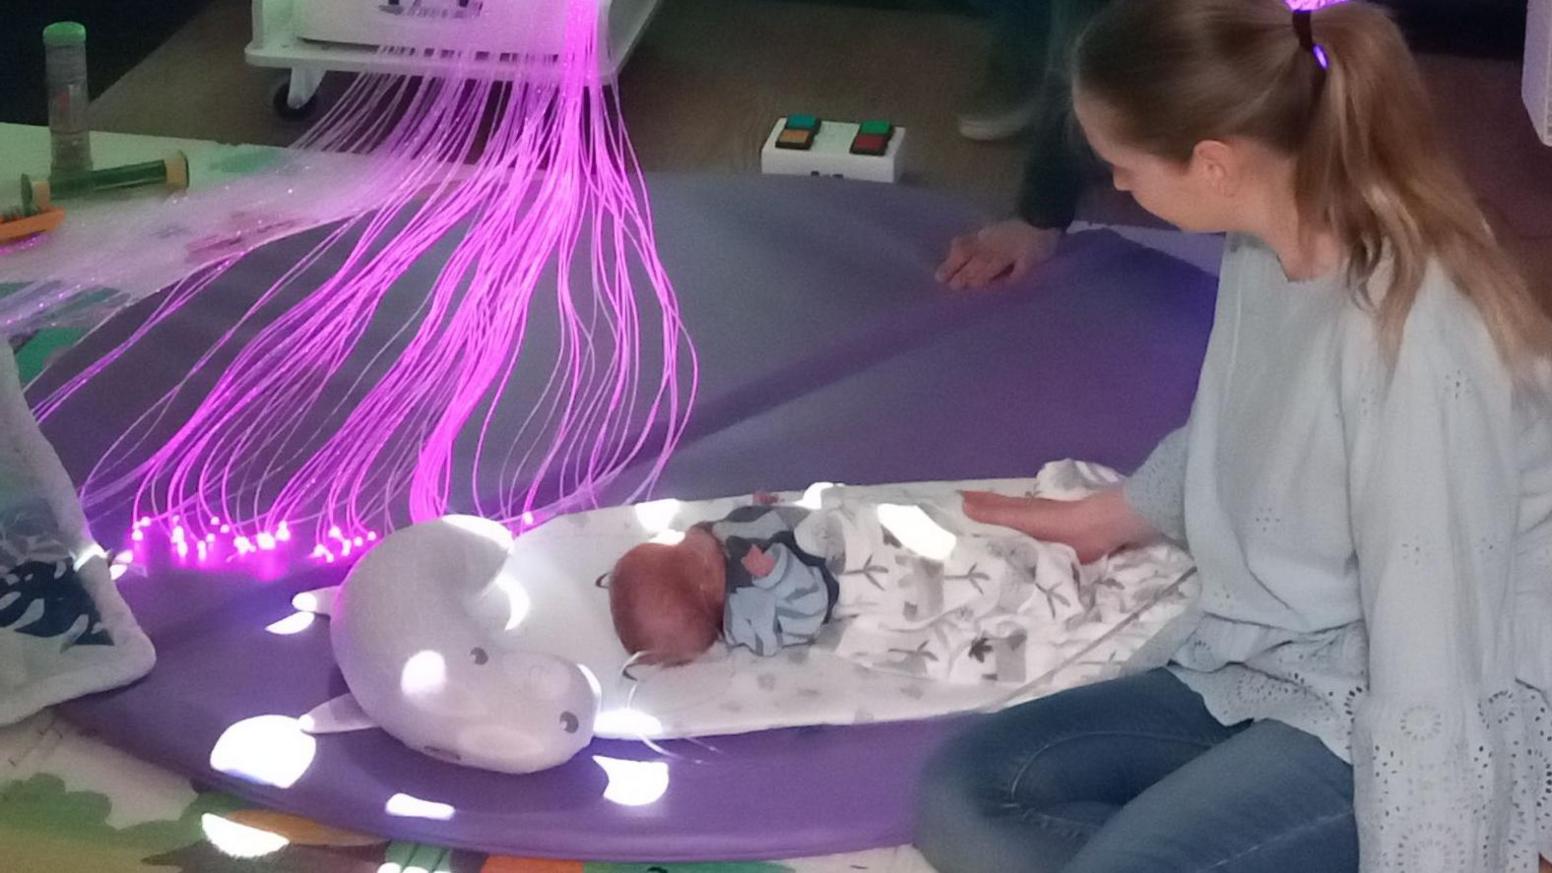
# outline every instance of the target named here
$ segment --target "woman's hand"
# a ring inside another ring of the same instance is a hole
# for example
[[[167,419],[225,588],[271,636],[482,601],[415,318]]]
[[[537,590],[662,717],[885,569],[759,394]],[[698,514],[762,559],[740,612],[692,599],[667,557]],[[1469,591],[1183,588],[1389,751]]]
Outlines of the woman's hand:
[[[987,492],[963,491],[965,514],[975,521],[1012,528],[1039,540],[1064,543],[1073,547],[1081,563],[1090,563],[1126,545],[1143,543],[1158,538],[1158,532],[1131,508],[1120,487],[1114,487],[1077,501],[1060,501],[1040,498],[1010,497]]]
[[[1017,280],[1054,255],[1063,232],[1057,229],[1037,228],[1020,219],[1010,219],[981,228],[976,232],[956,237],[951,244],[948,255],[936,272],[936,279],[956,290],[980,288],[1000,279]]]

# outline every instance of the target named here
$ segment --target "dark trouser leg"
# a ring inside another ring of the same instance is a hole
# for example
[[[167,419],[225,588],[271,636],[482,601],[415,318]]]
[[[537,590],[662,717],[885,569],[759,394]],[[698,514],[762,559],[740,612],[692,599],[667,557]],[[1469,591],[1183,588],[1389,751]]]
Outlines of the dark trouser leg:
[[[1006,873],[1060,871],[1118,810],[1151,786],[1236,733],[1209,715],[1198,696],[1163,670],[1067,691],[990,716],[947,744],[926,767],[919,804],[917,844],[940,873]]]

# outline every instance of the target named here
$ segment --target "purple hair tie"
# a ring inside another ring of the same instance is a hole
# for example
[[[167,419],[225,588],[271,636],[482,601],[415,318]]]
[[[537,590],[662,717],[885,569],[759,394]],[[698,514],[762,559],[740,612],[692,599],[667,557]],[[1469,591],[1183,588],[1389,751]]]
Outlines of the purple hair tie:
[[[1312,53],[1322,68],[1327,69],[1329,65],[1327,56],[1322,46],[1314,41],[1312,26],[1312,11],[1307,9],[1292,11],[1294,27],[1299,39],[1301,48]]]

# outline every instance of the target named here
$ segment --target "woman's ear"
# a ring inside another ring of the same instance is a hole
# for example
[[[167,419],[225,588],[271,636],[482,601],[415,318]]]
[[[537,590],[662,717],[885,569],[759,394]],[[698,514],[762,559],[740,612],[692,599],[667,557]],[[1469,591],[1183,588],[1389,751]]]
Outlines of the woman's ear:
[[[1238,193],[1241,182],[1241,170],[1239,156],[1231,145],[1219,140],[1203,140],[1194,147],[1192,155],[1192,170],[1201,174],[1213,191],[1224,197],[1233,197]]]

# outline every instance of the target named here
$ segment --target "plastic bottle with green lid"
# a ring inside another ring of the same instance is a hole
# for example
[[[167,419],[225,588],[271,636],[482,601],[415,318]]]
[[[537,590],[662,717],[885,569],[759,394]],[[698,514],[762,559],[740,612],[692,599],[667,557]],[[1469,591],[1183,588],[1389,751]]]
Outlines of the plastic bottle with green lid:
[[[77,22],[56,22],[43,29],[48,100],[48,113],[51,138],[51,176],[66,177],[90,172],[92,168],[87,110],[89,102],[85,46],[87,29]]]

